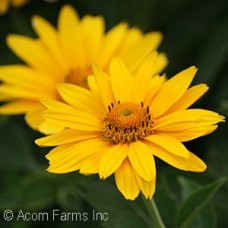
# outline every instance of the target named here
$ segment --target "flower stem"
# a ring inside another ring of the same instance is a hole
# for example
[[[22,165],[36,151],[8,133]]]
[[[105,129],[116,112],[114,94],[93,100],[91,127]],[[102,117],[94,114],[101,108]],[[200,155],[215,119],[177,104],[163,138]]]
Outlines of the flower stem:
[[[159,212],[155,202],[153,198],[151,200],[147,200],[143,197],[145,203],[151,219],[154,226],[152,227],[157,228],[165,228],[164,222],[162,220]]]

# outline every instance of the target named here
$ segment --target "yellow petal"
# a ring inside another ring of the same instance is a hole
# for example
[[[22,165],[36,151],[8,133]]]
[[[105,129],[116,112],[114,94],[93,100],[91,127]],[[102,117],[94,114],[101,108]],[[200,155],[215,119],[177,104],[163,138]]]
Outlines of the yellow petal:
[[[217,125],[207,126],[203,126],[199,127],[194,125],[192,128],[188,128],[182,131],[176,131],[173,129],[170,131],[157,131],[157,134],[162,135],[168,135],[174,137],[178,140],[182,142],[184,142],[192,140],[199,137],[204,136],[211,133],[216,130],[218,126]]]
[[[94,65],[93,66],[93,71],[95,75],[96,80],[98,88],[99,88],[99,92],[101,96],[103,103],[106,109],[107,111],[108,109],[108,107],[112,102],[115,103],[114,95],[113,95],[110,78],[107,74],[102,71],[98,66]]]
[[[108,66],[112,56],[115,56],[115,54],[119,49],[126,35],[127,31],[127,24],[123,23],[121,23],[119,24],[111,29],[111,30],[107,32],[104,38],[103,49],[101,54],[101,58],[102,66],[106,68]]]
[[[125,159],[121,166],[119,168],[115,173],[115,179],[117,187],[122,194],[123,194],[126,199],[133,200],[138,196],[140,190],[139,189],[138,183],[137,183],[135,175],[135,172],[132,167],[128,159]]]
[[[145,197],[146,198],[152,199],[152,197],[154,194],[156,185],[156,181],[154,180],[153,180],[150,182],[145,181],[145,180],[135,173],[136,179],[140,189]]]
[[[61,73],[57,67],[56,66],[56,62],[55,62],[50,54],[45,48],[39,40],[35,40],[31,38],[25,36],[15,35],[9,35],[7,38],[7,43],[10,48],[22,59],[28,64],[33,67],[46,74],[51,75],[55,78],[61,78]]]
[[[85,159],[85,160],[81,166],[79,172],[86,175],[90,174],[94,174],[99,173],[99,166],[100,162],[106,151],[102,150],[104,151],[99,151],[96,153]]]
[[[60,49],[60,44],[58,39],[58,35],[56,29],[47,21],[41,17],[37,16],[34,16],[32,19],[32,24],[34,29],[38,35],[39,37],[49,50],[52,54],[52,56],[58,64],[58,69],[61,70],[61,71],[63,75],[67,73],[67,66],[63,60],[65,58],[62,58],[63,54],[62,55],[63,50]]]
[[[84,162],[87,158],[100,152],[101,151],[106,151],[108,148],[107,144],[102,139],[102,141],[98,138],[94,139],[91,139],[72,144],[66,144],[62,146],[58,146],[61,148],[59,149],[58,147],[49,152],[50,153],[46,156],[50,162],[50,165],[48,169],[51,172],[60,173],[64,173],[74,171],[80,169]]]
[[[174,167],[183,170],[188,171],[201,172],[205,171],[206,167],[205,163],[191,152],[189,152],[189,158],[185,159],[170,153],[168,151],[157,145],[152,143],[149,143],[148,145],[154,155]]]
[[[13,99],[12,97],[5,94],[1,94],[0,92],[0,101],[9,101]]]
[[[104,24],[104,20],[103,18],[99,16],[95,17],[89,15],[85,15],[87,16],[84,16],[81,22],[82,24],[83,40],[85,47],[89,60],[95,63],[99,64],[100,54],[101,48],[103,44]]]
[[[95,93],[99,93],[99,89],[97,84],[96,79],[94,76],[95,75],[89,75],[87,78],[87,82],[90,90],[94,92]]]
[[[64,129],[64,127],[48,122],[44,119],[42,114],[45,109],[45,107],[39,103],[35,103],[33,106],[33,109],[29,109],[28,105],[27,108],[25,117],[25,119],[27,123],[32,129],[40,131],[41,133],[48,134],[52,134],[60,131]]]
[[[195,67],[191,67],[179,73],[164,83],[157,95],[156,95],[151,103],[151,108],[152,112],[155,117],[161,116],[163,114],[176,102],[181,98],[186,91],[193,79],[196,72],[196,68]]]
[[[147,145],[140,141],[138,141],[130,144],[130,148],[128,152],[128,156],[133,168],[138,174],[141,177],[145,180],[149,182],[155,179],[156,173],[155,164],[154,159],[150,150]]]
[[[98,134],[95,132],[93,132],[81,131],[73,129],[66,129],[62,131],[52,135],[38,139],[35,141],[37,145],[42,146],[53,146],[65,144],[73,142],[77,143],[76,142],[89,139],[98,137]]]
[[[52,91],[48,90],[42,90],[42,88],[25,88],[17,86],[13,86],[5,84],[1,85],[0,86],[0,93],[5,94],[3,95],[8,96],[14,98],[22,98],[30,100],[37,100],[51,98],[55,98],[55,94]]]
[[[150,106],[150,105],[153,100],[153,99],[160,89],[163,84],[166,80],[166,76],[164,75],[162,76],[158,75],[154,75],[152,78],[152,79],[149,84],[149,88],[144,100],[145,107],[146,106]]]
[[[175,112],[177,111],[186,109],[194,103],[202,96],[207,92],[209,88],[204,84],[201,84],[194,86],[187,90],[183,96],[167,111],[170,113]]]
[[[106,152],[101,160],[99,168],[99,175],[101,179],[105,179],[116,171],[122,163],[125,158],[126,158],[129,145],[125,144],[118,144],[113,146],[108,150]]]
[[[205,163],[198,157],[194,154],[190,152],[190,158],[186,160],[183,161],[188,171],[199,172],[203,172],[205,171],[207,167]]]
[[[30,110],[27,111],[25,117],[25,119],[27,123],[32,129],[37,130],[38,130],[40,126],[44,120],[42,114],[42,112],[46,109],[40,104],[38,102],[34,109]]]
[[[156,120],[156,125],[155,123],[154,129],[156,129],[159,131],[182,131],[196,127],[202,127],[209,126],[216,123],[224,121],[224,117],[215,112],[201,109],[187,109],[189,110],[184,110],[178,111],[160,118]]]
[[[46,119],[42,119],[42,121],[39,125],[38,127],[38,131],[46,135],[48,135],[60,132],[61,131],[66,128],[62,126],[61,126],[58,124],[54,124],[50,122],[45,120]]]
[[[140,103],[140,102],[144,101],[145,98],[148,92],[149,87],[150,89],[150,84],[152,75],[154,75],[154,63],[156,60],[157,56],[157,52],[154,52],[148,56],[143,62],[142,64],[137,71],[134,77],[132,85],[132,91],[133,91],[131,99],[134,100],[135,103]],[[120,78],[121,80],[123,79],[121,78]]]
[[[7,66],[1,66],[0,69],[0,80],[4,81],[6,83],[12,84],[16,86],[25,87],[27,87],[38,90],[41,87],[46,90],[55,91],[53,87],[56,83],[54,78],[50,77],[47,77],[47,75],[44,75],[37,71],[27,66],[23,65],[11,65]]]
[[[23,114],[28,111],[36,109],[36,108],[38,104],[35,102],[27,100],[15,100],[15,101],[8,103],[0,107],[0,113],[3,114],[12,115],[19,114]]]
[[[113,58],[110,67],[110,71],[112,87],[113,93],[115,97],[116,101],[124,102],[128,102],[131,101],[132,93],[132,79],[133,79],[130,75],[127,68],[126,67],[120,59]]]
[[[168,59],[166,55],[167,54],[162,53],[158,53],[158,55],[155,61],[154,68],[154,74],[160,74],[168,64]]]
[[[74,107],[79,110],[87,112],[95,116],[100,119],[104,118],[105,113],[105,109],[98,96],[90,91],[81,87],[71,84],[65,84],[67,83],[58,85],[58,90],[61,96],[66,102]]]
[[[130,72],[133,72],[137,70],[139,66],[148,55],[157,48],[160,43],[162,39],[162,37],[161,33],[157,32],[150,32],[152,33],[147,33],[147,34],[143,36],[136,42],[134,46],[132,46],[128,53],[124,55],[124,61],[127,67],[128,66],[130,68]]]
[[[69,66],[70,68],[74,68],[76,66],[80,68],[86,67],[87,61],[85,54],[86,53],[84,49],[83,41],[82,32],[80,25],[79,17],[77,13],[74,9],[74,8],[69,5],[66,5],[61,9],[58,22],[58,24],[60,41],[67,57],[68,63],[69,61]]]
[[[158,145],[162,147],[171,153],[174,153],[172,154],[182,157],[187,158],[189,157],[189,153],[188,151],[182,143],[175,138],[167,135],[161,135],[154,134],[147,136],[146,139],[147,140]]]
[[[100,120],[88,113],[81,111],[77,110],[70,106],[61,102],[54,100],[46,100],[41,103],[45,105],[44,106],[48,108],[43,114],[44,118],[53,123],[61,126],[66,127],[72,128],[80,130],[98,131],[100,131]]]

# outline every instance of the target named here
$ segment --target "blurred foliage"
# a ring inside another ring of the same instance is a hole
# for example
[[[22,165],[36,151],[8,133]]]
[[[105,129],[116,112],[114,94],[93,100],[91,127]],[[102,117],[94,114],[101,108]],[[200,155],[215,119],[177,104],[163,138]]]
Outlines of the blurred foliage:
[[[59,10],[64,4],[69,3],[75,7],[81,16],[86,14],[101,15],[105,16],[107,29],[121,21],[126,21],[132,26],[137,26],[145,32],[159,30],[165,35],[160,50],[166,52],[170,62],[166,70],[168,77],[192,65],[196,65],[199,69],[194,83],[207,83],[210,88],[209,92],[194,106],[218,111],[227,117],[228,111],[228,5],[226,0],[130,0],[61,0],[51,3],[51,1],[32,0],[30,3],[19,9],[11,8],[7,14],[0,17],[0,65],[21,62],[6,46],[5,41],[7,34],[12,33],[24,34],[35,37],[31,24],[31,17],[35,14],[43,16],[54,24],[56,23]],[[45,226],[52,227],[151,227],[148,213],[140,196],[135,202],[126,201],[117,190],[112,178],[106,181],[99,181],[97,176],[82,176],[77,173],[62,175],[57,175],[46,173],[47,162],[44,157],[47,151],[34,145],[34,139],[41,137],[39,133],[33,131],[27,127],[22,117],[10,117],[0,116],[0,170],[1,174],[0,191],[0,227],[34,227]],[[187,173],[175,169],[156,159],[158,173],[155,197],[156,202],[167,227],[183,227],[206,228],[225,227],[228,223],[228,185],[224,178],[228,173],[228,139],[228,128],[226,122],[212,135],[189,142],[187,146],[205,161],[209,167],[204,174]],[[84,221],[72,222],[54,221],[33,222],[14,221],[8,222],[4,221],[2,212],[6,209],[10,209],[16,212],[21,209],[25,211],[47,212],[52,213],[52,209],[59,209],[64,212],[88,212],[89,216],[95,211],[108,213],[108,221]]]

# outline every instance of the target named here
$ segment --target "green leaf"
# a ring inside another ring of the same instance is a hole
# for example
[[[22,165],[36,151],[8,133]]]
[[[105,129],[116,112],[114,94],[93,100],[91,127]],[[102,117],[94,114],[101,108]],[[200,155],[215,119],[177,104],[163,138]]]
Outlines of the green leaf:
[[[210,204],[202,210],[196,215],[194,220],[193,220],[191,225],[190,228],[192,227],[197,228],[216,228],[216,217],[214,209],[213,208]]]
[[[142,200],[141,201],[140,196],[137,200],[133,201],[126,200],[117,189],[113,182],[111,182],[108,180],[103,181],[95,179],[96,180],[90,180],[87,184],[85,183],[82,185],[83,189],[81,193],[83,198],[99,213],[108,213],[108,220],[101,223],[103,227],[109,227],[116,228],[123,227],[127,228],[150,227],[150,220],[147,214],[147,211]]]
[[[4,124],[0,126],[0,158],[1,156],[0,163],[0,167],[6,169],[12,168],[16,169],[20,168],[21,169],[34,169],[38,167],[38,163],[37,162],[33,156],[32,143],[32,141],[25,129],[24,130],[21,126],[14,122]]]
[[[179,176],[177,179],[181,186],[181,189],[182,199],[185,200],[190,196],[192,192],[200,188],[200,185],[197,183],[182,176]]]
[[[226,182],[227,178],[221,178],[216,181],[210,184],[205,186],[194,192],[183,202],[179,208],[176,213],[175,219],[175,223],[174,227],[188,227],[191,223],[194,218],[199,212],[209,201],[223,184]]]
[[[159,209],[162,218],[168,227],[170,227],[172,223],[175,211],[176,211],[177,207],[177,199],[175,195],[170,186],[170,182],[174,183],[173,179],[172,181],[168,181],[172,178],[168,178],[171,176],[165,175],[163,172],[163,174],[159,176],[157,182],[156,187],[156,191],[154,196],[155,200],[156,203]]]
[[[214,210],[214,208],[209,203],[208,207],[206,207],[198,213],[197,214],[193,220],[192,223],[194,228],[200,228],[204,227],[209,228],[214,228],[216,223],[216,216]],[[185,200],[195,191],[199,189],[199,188],[203,186],[194,181],[182,176],[178,177],[178,182],[180,183],[181,187],[181,192],[183,200]]]
[[[55,196],[56,186],[53,178],[45,173],[38,173],[25,176],[22,180],[19,176],[18,180],[13,183],[9,186],[7,186],[0,191],[0,210],[10,209],[13,210],[23,209],[30,210],[37,210],[50,207],[55,200]]]

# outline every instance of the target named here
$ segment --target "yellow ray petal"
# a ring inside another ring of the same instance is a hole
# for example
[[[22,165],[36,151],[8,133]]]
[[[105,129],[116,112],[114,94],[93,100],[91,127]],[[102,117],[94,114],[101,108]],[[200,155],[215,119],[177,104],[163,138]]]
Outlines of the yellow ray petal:
[[[45,90],[47,90],[54,91],[53,87],[56,83],[54,78],[50,77],[47,77],[47,75],[44,75],[39,72],[24,65],[11,65],[7,66],[1,66],[0,69],[0,80],[4,81],[6,83],[13,84],[17,86],[25,86],[38,89],[40,87],[45,88]]]
[[[93,66],[93,71],[95,75],[96,80],[98,88],[99,88],[99,92],[103,101],[104,106],[108,111],[108,107],[112,102],[115,103],[114,95],[113,95],[110,78],[107,74],[102,71],[98,66],[94,65]]]
[[[98,64],[100,63],[99,61],[100,57],[101,45],[103,45],[103,38],[105,25],[104,27],[104,21],[103,17],[97,16],[98,17],[94,17],[87,15],[85,16],[84,16],[81,22],[82,23],[83,41],[85,46],[85,50],[88,56],[88,59],[93,62]]]
[[[39,16],[34,16],[32,19],[32,24],[35,31],[38,35],[39,37],[49,50],[50,51],[51,51],[53,55],[52,56],[58,64],[58,68],[62,73],[63,75],[67,73],[67,66],[65,62],[62,60],[64,60],[63,55],[63,50],[60,49],[60,44],[58,39],[58,35],[56,30],[48,21],[43,18]]]
[[[117,52],[122,44],[123,41],[127,33],[127,24],[123,23],[121,23],[119,24],[111,29],[111,30],[107,32],[104,38],[103,49],[101,54],[101,58],[102,66],[106,68],[108,65],[110,61],[112,56],[115,56],[115,52]]]
[[[130,148],[128,151],[128,156],[133,168],[138,174],[141,177],[145,180],[149,182],[155,179],[156,173],[154,159],[150,150],[147,145],[146,145],[140,141],[135,142],[130,144]]]
[[[81,131],[73,129],[66,129],[58,133],[45,137],[41,138],[36,140],[35,143],[40,146],[55,146],[69,143],[73,142],[77,143],[76,142],[93,138],[98,137],[98,134],[95,132],[93,132]]]
[[[188,171],[199,172],[203,172],[205,171],[207,167],[205,163],[198,157],[194,154],[190,152],[190,158],[186,160],[182,161],[183,162],[184,162],[186,167]]]
[[[25,36],[15,35],[9,35],[7,38],[7,43],[10,48],[27,63],[31,66],[39,70],[40,71],[50,75],[55,78],[61,78],[61,73],[57,67],[56,69],[56,62],[55,62],[50,54],[45,48],[42,44],[41,41],[32,39]]]
[[[146,106],[150,105],[153,99],[157,93],[160,89],[163,84],[166,80],[166,76],[164,75],[162,76],[158,75],[154,75],[152,79],[149,84],[149,89],[145,97],[144,102],[145,106]]]
[[[64,49],[69,63],[69,67],[71,68],[75,68],[75,66],[80,67],[78,68],[83,68],[86,66],[87,62],[83,42],[83,36],[78,34],[82,34],[82,30],[80,26],[79,16],[78,16],[76,10],[75,12],[74,8],[69,5],[65,5],[61,10],[59,16],[58,25],[59,31],[59,35],[62,46]]]
[[[64,156],[73,152],[71,151],[75,151],[75,149],[74,149],[77,144],[73,142],[74,143],[63,144],[65,145],[60,145],[56,147],[49,151],[49,153],[45,156],[49,161],[49,163],[52,163],[59,160],[63,159],[63,158],[67,156]]]
[[[25,117],[25,119],[27,123],[32,129],[37,130],[38,130],[40,125],[44,120],[42,115],[42,111],[45,110],[44,106],[38,103],[37,103],[36,107],[34,109],[30,110],[27,111]]]
[[[96,139],[92,139],[76,143],[77,144],[70,144],[70,148],[65,147],[61,147],[63,148],[63,150],[59,150],[51,154],[52,150],[47,157],[50,161],[50,165],[48,169],[51,172],[60,173],[64,173],[74,171],[80,169],[80,168],[83,164],[85,160],[86,159],[94,154],[98,153],[101,151],[106,151],[108,148],[106,142],[102,141],[101,142],[98,138]]]
[[[204,136],[211,133],[216,130],[218,126],[217,125],[207,126],[203,126],[199,127],[194,125],[192,128],[187,128],[183,131],[176,131],[172,129],[171,131],[157,131],[156,133],[163,136],[164,135],[168,135],[173,137],[182,142],[184,142],[192,140],[199,137]]]
[[[124,61],[127,67],[128,66],[130,68],[130,72],[134,72],[139,66],[142,63],[146,56],[157,48],[160,43],[162,39],[162,37],[161,33],[157,32],[152,32],[150,33],[145,34],[147,35],[142,36],[134,46],[130,48],[132,49],[127,53],[127,56],[125,55]]]
[[[126,199],[133,200],[138,196],[140,190],[139,189],[138,183],[137,183],[135,175],[135,172],[132,167],[128,159],[125,159],[121,166],[119,168],[115,173],[115,179],[117,187],[122,194],[123,194]]]
[[[99,93],[99,89],[97,84],[96,79],[94,76],[95,75],[89,75],[87,78],[87,82],[90,90],[94,92],[95,93]]]
[[[72,115],[74,116],[63,114],[44,114],[44,119],[53,124],[54,124],[67,128],[71,128],[79,130],[91,131],[95,131],[99,132],[101,127],[99,123],[87,118],[88,117],[84,117],[81,115]]]
[[[193,79],[196,72],[197,71],[195,67],[191,67],[179,73],[164,83],[157,95],[156,95],[151,103],[151,107],[153,115],[156,117],[160,116],[166,112],[171,106],[181,98],[189,86]]]
[[[134,100],[135,103],[139,103],[145,100],[147,94],[150,87],[150,85],[151,79],[153,74],[154,76],[154,63],[156,60],[157,56],[157,52],[154,52],[148,56],[139,68],[136,73],[133,80],[132,85],[132,91],[133,91],[131,99]]]
[[[93,131],[100,131],[100,120],[88,113],[81,111],[77,110],[70,106],[61,102],[54,100],[46,100],[41,103],[45,105],[44,106],[48,108],[43,114],[44,118],[53,123],[62,126],[77,129],[82,129]]]
[[[144,179],[140,177],[137,173],[135,173],[136,179],[140,189],[145,197],[147,200],[147,198],[152,199],[152,197],[154,194],[156,185],[155,185],[156,183],[155,182],[157,181],[153,180],[150,182],[145,181]]]
[[[126,28],[125,37],[122,41],[118,51],[119,55],[122,59],[124,59],[128,58],[129,54],[132,50],[133,47],[134,49],[137,45],[139,41],[140,42],[143,36],[143,35],[142,31],[138,28],[137,27],[133,27],[131,28]],[[118,27],[118,26],[119,25],[115,26]]]
[[[177,131],[183,131],[190,128],[203,126],[208,126],[220,122],[224,121],[224,117],[215,112],[201,109],[187,109],[189,110],[184,110],[178,111],[160,118],[156,120],[156,125],[155,123],[154,129],[156,129],[160,131],[172,131],[170,130]]]
[[[124,102],[128,102],[131,101],[132,93],[132,79],[133,79],[130,75],[127,68],[126,67],[120,59],[114,58],[111,63],[110,67],[110,71],[112,87],[113,93],[115,97],[116,101]]]
[[[157,57],[154,64],[154,74],[158,74],[161,73],[168,64],[168,59],[166,55],[167,54],[162,53],[158,53]]]
[[[175,112],[181,110],[187,109],[189,107],[194,103],[209,90],[208,86],[204,84],[200,84],[195,86],[194,86],[187,90],[183,96],[167,111],[170,113]]]
[[[30,100],[37,100],[51,98],[55,98],[55,94],[54,94],[50,91],[40,88],[25,88],[13,86],[5,84],[1,85],[0,86],[0,93],[5,94],[3,95],[8,96],[14,98],[22,98]]]
[[[168,135],[160,135],[154,134],[146,137],[146,141],[147,140],[160,146],[167,150],[169,152],[174,154],[175,155],[182,157],[187,158],[190,156],[188,151],[182,143],[175,138]]]
[[[40,105],[35,102],[27,100],[15,100],[15,101],[8,103],[2,106],[0,106],[0,113],[3,114],[12,115],[19,114],[23,114],[28,111],[36,109],[37,105],[38,106]]]
[[[0,93],[0,101],[9,101],[13,99],[14,98],[5,94]]]
[[[94,150],[90,149],[92,148],[96,149],[101,147],[103,148],[107,146],[106,142],[105,142],[99,138],[92,138],[94,139],[90,139],[83,141],[82,141],[75,143],[76,142],[69,143],[62,145],[60,145],[51,150],[46,156],[50,163],[54,163],[63,162],[64,158],[69,159],[66,157],[72,156],[72,158],[78,159],[80,155],[80,159],[83,158],[82,160],[83,162],[83,159],[94,154]]]
[[[86,175],[90,174],[94,174],[99,172],[99,165],[102,158],[106,151],[98,151],[98,152],[85,159],[85,160],[82,165],[81,164],[80,170],[79,172]]]
[[[54,124],[50,122],[45,120],[46,119],[42,119],[42,120],[39,125],[37,130],[42,133],[46,135],[48,135],[56,133],[61,131],[66,128],[63,126],[58,125],[60,124]],[[42,113],[41,114],[42,116]]]
[[[108,150],[106,152],[101,160],[99,167],[99,175],[101,179],[105,179],[116,171],[122,163],[123,161],[127,156],[127,152],[129,145],[125,144],[118,144],[113,146]]]
[[[61,96],[66,102],[74,107],[79,110],[87,112],[95,116],[100,119],[102,119],[103,118],[105,113],[105,109],[102,103],[101,102],[100,97],[97,96],[97,94],[92,93],[88,90],[78,86],[70,84],[61,84],[59,85],[58,86],[58,90]]]
[[[189,152],[189,158],[185,159],[170,153],[168,151],[157,145],[152,143],[149,143],[148,145],[154,155],[174,167],[183,170],[188,171],[201,172],[205,171],[206,167],[205,163],[191,152]]]

